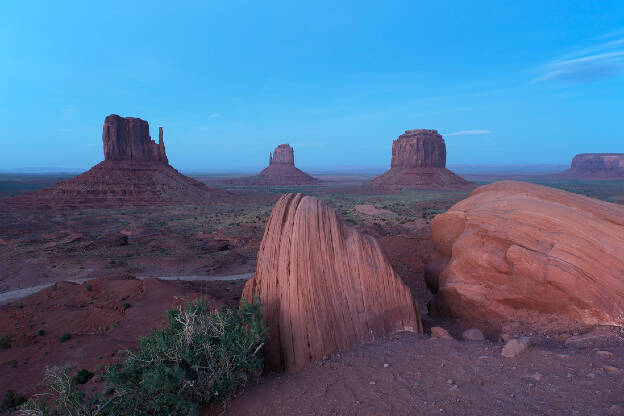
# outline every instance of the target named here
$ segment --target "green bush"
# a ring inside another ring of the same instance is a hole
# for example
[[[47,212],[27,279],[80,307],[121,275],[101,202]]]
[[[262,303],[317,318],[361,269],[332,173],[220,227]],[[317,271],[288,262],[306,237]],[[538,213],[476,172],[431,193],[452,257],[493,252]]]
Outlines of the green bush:
[[[13,335],[9,334],[2,337],[0,337],[0,349],[7,349],[11,348],[12,342],[12,336]]]
[[[154,332],[151,336],[141,339],[138,353],[134,354],[130,352],[126,361],[110,369],[106,378],[114,387],[119,399],[112,403],[112,408],[122,413],[134,415],[195,415],[199,405],[224,401],[250,381],[259,377],[262,372],[263,362],[259,352],[264,343],[267,332],[262,322],[260,307],[256,304],[242,303],[238,310],[222,309],[209,313],[209,305],[202,301],[196,301],[181,309],[168,311],[168,327]]]
[[[71,339],[72,337],[70,333],[64,333],[59,337],[59,341],[62,343],[67,341]]]
[[[82,372],[91,373],[83,369],[75,377],[71,377],[67,369],[56,367],[46,370],[43,382],[49,393],[33,396],[19,412],[23,415],[51,416],[58,414],[67,414],[80,416],[111,415],[196,415],[200,406],[223,402],[239,391],[248,383],[257,379],[262,374],[263,360],[260,351],[266,339],[267,331],[263,324],[261,311],[257,302],[250,304],[242,302],[240,308],[232,310],[225,307],[213,312],[209,312],[209,304],[204,301],[198,300],[182,308],[167,311],[168,327],[156,330],[149,336],[141,339],[138,352],[127,351],[125,360],[107,370],[105,378],[111,385],[106,398],[97,395],[88,399],[77,386],[85,377],[78,377]]]
[[[0,413],[12,411],[17,407],[25,402],[27,400],[23,396],[16,394],[15,391],[9,389],[5,394],[2,399],[2,403],[0,405]]]
[[[90,380],[95,374],[84,368],[77,372],[76,376],[74,376],[73,381],[76,385],[84,384]]]

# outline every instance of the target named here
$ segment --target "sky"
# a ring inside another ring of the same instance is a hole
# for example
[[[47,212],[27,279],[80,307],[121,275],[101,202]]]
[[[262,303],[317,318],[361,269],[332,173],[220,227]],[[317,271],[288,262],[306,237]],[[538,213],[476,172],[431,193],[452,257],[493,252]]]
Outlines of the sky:
[[[222,172],[261,168],[268,163],[268,153],[280,143],[292,144],[297,166],[319,168],[389,166],[392,142],[406,129],[435,128],[446,138],[448,164],[569,164],[574,154],[588,152],[624,152],[624,0],[425,1],[224,1],[147,1],[4,1],[0,9],[0,170],[40,167],[86,169],[104,159],[101,138],[104,118],[111,113],[147,119],[153,139],[162,125],[170,164],[179,169]]]

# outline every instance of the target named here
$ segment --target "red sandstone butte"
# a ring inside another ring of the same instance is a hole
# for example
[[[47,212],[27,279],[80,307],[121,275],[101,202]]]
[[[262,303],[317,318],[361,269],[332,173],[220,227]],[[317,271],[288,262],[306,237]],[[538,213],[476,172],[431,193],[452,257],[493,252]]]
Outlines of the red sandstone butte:
[[[88,171],[68,180],[57,183],[53,187],[1,200],[1,206],[11,209],[69,209],[92,208],[114,208],[122,206],[173,205],[182,204],[212,204],[216,198],[230,197],[228,192],[211,188],[196,180],[181,174],[169,165],[165,150],[162,127],[159,128],[159,144],[155,143],[150,137],[148,122],[138,118],[129,117],[125,118],[113,114],[106,117],[104,124],[102,137],[105,159]]]
[[[421,129],[415,130],[407,130],[393,142],[392,151],[391,169],[373,180],[373,184],[381,187],[398,188],[465,188],[474,185],[445,168],[446,164],[446,149],[444,140],[437,130]]]
[[[432,220],[432,232],[435,249],[427,267],[426,278],[428,286],[435,294],[431,306],[432,312],[471,320],[498,323],[517,321],[529,326],[548,329],[592,325],[624,326],[624,207],[556,189],[515,181],[502,181],[477,188],[466,198]]]
[[[590,153],[586,154],[579,154],[574,157],[569,169],[556,175],[560,177],[575,179],[617,180],[624,180],[624,153]]]
[[[320,181],[295,167],[294,162],[294,149],[288,144],[281,144],[275,148],[274,152],[269,154],[269,166],[263,170],[256,176],[233,179],[226,182],[232,184],[257,185],[318,185]]]
[[[335,212],[313,197],[286,193],[276,204],[269,218],[259,252],[256,272],[243,289],[243,298],[250,302],[256,295],[263,306],[264,320],[271,334],[266,346],[267,369],[294,371],[299,370],[312,360],[322,359],[326,355],[345,349],[354,344],[371,341],[382,335],[402,331],[423,332],[418,307],[408,288],[393,270],[375,239],[343,224]]]

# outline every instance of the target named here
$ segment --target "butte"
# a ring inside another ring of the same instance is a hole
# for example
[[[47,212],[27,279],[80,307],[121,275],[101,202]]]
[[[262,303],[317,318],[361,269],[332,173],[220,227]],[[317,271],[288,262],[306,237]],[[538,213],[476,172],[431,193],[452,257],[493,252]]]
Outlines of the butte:
[[[373,180],[374,185],[384,188],[396,189],[407,188],[438,189],[457,189],[473,187],[472,183],[463,179],[446,168],[446,148],[444,140],[437,130],[421,129],[407,130],[397,139],[393,141],[392,152],[391,169]]]
[[[165,149],[162,126],[159,130],[159,143],[155,143],[150,136],[148,122],[139,118],[123,117],[114,114],[106,117],[103,128],[102,140],[105,160],[96,165],[89,170],[71,179],[62,181],[51,187],[30,193],[4,199],[1,203],[10,209],[67,209],[90,208],[112,208],[129,206],[195,204],[208,204],[216,200],[229,197],[229,192],[210,188],[196,180],[181,174],[169,164]]]
[[[276,185],[318,185],[321,181],[309,175],[294,166],[294,149],[288,144],[280,144],[269,156],[269,166],[255,176],[234,179],[227,181],[228,184],[245,185],[263,185],[267,186]]]
[[[573,159],[570,168],[565,171],[555,175],[563,178],[578,179],[615,180],[624,180],[624,153],[587,153],[576,155]]]

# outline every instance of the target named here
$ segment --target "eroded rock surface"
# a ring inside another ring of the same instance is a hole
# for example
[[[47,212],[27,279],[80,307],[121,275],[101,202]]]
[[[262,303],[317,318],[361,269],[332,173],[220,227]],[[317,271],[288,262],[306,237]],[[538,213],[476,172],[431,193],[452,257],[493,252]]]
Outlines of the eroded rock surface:
[[[446,149],[444,140],[437,130],[421,129],[408,130],[393,142],[392,153],[391,169],[373,180],[373,184],[384,187],[405,188],[463,188],[472,186],[472,183],[466,181],[446,168]]]
[[[432,223],[433,240],[436,251],[429,262],[426,277],[429,288],[436,294],[431,304],[433,312],[479,321],[507,322],[516,321],[538,327],[592,325],[624,325],[624,207],[555,189],[517,181],[503,181],[477,188],[469,197],[435,218]]]
[[[283,185],[316,185],[321,183],[321,181],[296,168],[294,164],[294,150],[289,144],[281,144],[275,148],[274,152],[269,154],[269,166],[263,170],[256,176],[233,179],[224,182],[235,185],[258,185],[262,186]]]
[[[103,133],[102,137],[104,150],[105,160],[124,160],[147,161],[157,161],[169,163],[165,152],[162,127],[159,128],[159,144],[155,143],[151,138],[149,131],[149,126],[148,122],[139,118],[127,117],[121,117],[115,114],[106,117],[103,128]]]
[[[558,176],[579,179],[620,179],[624,180],[624,153],[591,153],[589,154],[580,154],[575,156],[569,169],[560,174]]]
[[[196,180],[181,174],[169,164],[165,151],[162,126],[159,130],[159,144],[155,143],[149,136],[149,126],[147,121],[130,117],[124,118],[117,115],[110,115],[105,118],[102,136],[105,160],[83,173],[71,179],[60,182],[49,188],[4,199],[0,203],[0,209],[63,209],[86,208],[112,208],[126,206],[193,204],[211,204],[217,199],[228,199],[232,195],[226,191],[210,188]]]
[[[381,335],[401,331],[422,332],[422,326],[417,305],[409,290],[390,266],[375,239],[343,224],[335,212],[314,198],[300,194],[285,194],[276,204],[269,218],[259,252],[256,273],[246,284],[243,294],[243,299],[250,300],[257,295],[263,306],[265,322],[271,332],[266,348],[268,369],[295,371],[305,366],[309,361],[320,359],[333,352],[345,349],[354,344],[370,341]]]

